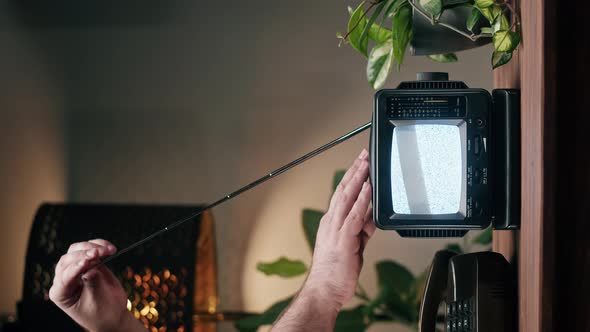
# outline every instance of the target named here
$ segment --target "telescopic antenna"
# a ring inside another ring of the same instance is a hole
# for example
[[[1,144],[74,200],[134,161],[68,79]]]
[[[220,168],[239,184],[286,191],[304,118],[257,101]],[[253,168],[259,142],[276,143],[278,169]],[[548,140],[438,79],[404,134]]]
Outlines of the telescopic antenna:
[[[315,156],[353,137],[371,127],[371,121],[334,140],[310,152],[287,164],[273,171],[243,187],[231,193],[226,195],[213,203],[198,210],[189,216],[178,220],[119,251],[115,254],[106,258],[102,261],[90,267],[87,271],[91,270],[100,265],[105,264],[130,251],[141,245],[146,243],[183,224],[193,219],[206,211],[231,199],[269,180]]]

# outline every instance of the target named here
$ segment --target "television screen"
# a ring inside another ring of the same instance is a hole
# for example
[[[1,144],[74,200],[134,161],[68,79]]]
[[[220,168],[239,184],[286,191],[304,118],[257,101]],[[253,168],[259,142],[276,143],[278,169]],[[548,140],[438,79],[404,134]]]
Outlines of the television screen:
[[[391,154],[391,183],[393,210],[397,214],[416,214],[423,215],[458,214],[465,215],[466,184],[465,179],[466,155],[465,138],[466,124],[463,120],[432,121],[422,122],[407,120],[394,121],[395,126],[392,137]]]

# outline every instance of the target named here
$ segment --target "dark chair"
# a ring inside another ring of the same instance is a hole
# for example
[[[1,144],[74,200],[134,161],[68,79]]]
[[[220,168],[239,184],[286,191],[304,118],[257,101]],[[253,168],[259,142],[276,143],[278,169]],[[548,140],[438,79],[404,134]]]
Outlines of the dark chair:
[[[196,324],[193,314],[197,312],[215,312],[217,303],[215,250],[211,213],[206,212],[198,218],[114,260],[108,266],[120,280],[128,295],[128,309],[152,331],[191,331],[207,332],[215,330],[215,324]],[[29,239],[25,267],[23,295],[17,307],[18,331],[81,331],[81,328],[49,301],[48,294],[53,278],[56,263],[72,243],[97,238],[107,239],[121,249],[178,219],[189,215],[200,206],[109,205],[66,204],[45,204],[39,208],[35,217]]]

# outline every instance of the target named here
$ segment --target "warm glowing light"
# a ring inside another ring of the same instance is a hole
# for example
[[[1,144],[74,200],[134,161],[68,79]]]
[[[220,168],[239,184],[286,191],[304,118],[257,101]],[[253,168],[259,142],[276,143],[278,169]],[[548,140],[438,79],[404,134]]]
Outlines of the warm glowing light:
[[[121,280],[125,290],[129,296],[126,307],[149,331],[166,332],[168,327],[172,328],[176,331],[184,331],[184,329],[176,329],[176,327],[185,323],[183,319],[186,299],[188,295],[188,289],[185,283],[185,279],[188,273],[185,269],[180,271],[180,274],[175,274],[168,269],[163,269],[159,271],[153,271],[149,268],[143,268],[140,273],[136,273],[128,266],[121,276]],[[216,307],[217,300],[213,297],[210,302],[209,310],[214,312]]]
[[[149,306],[145,306],[140,312],[140,313],[142,316],[146,316],[149,312],[150,307]]]
[[[152,307],[151,309],[150,307],[150,312],[153,316],[157,317],[158,316],[158,312],[156,308]]]
[[[145,271],[145,275],[143,277],[143,281],[147,281],[151,279],[152,273],[150,268],[146,268]]]

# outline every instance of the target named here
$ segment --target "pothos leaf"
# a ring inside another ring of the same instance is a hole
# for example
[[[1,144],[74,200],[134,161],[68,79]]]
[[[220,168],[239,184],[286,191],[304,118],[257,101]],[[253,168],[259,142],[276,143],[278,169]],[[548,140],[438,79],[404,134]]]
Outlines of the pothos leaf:
[[[475,5],[480,8],[486,8],[491,6],[494,5],[494,0],[475,0]]]
[[[435,16],[441,13],[442,9],[442,0],[419,0],[419,2],[420,6],[430,14],[434,16]]]
[[[484,230],[477,236],[473,239],[473,243],[481,244],[482,245],[489,245],[492,241],[492,227],[489,227]]]
[[[389,0],[391,1],[389,5],[387,7],[384,13],[384,18],[392,18],[394,15],[402,6],[407,5],[409,0]]]
[[[367,68],[367,78],[369,82],[374,89],[378,89],[383,86],[391,69],[393,61],[393,55],[394,51],[392,42],[388,41],[381,45],[377,45],[372,49],[368,59]]]
[[[494,34],[498,31],[503,30],[509,30],[510,28],[510,24],[508,20],[504,14],[500,13],[496,18],[493,25],[492,26],[492,30]]]
[[[284,278],[289,278],[298,276],[303,274],[307,272],[307,266],[300,260],[291,260],[285,257],[281,257],[273,262],[269,263],[265,263],[259,262],[256,267],[258,271],[262,272],[267,275],[277,275]]]
[[[492,59],[491,60],[493,69],[494,69],[501,66],[505,64],[510,60],[512,56],[512,52],[502,52],[494,51],[492,55]]]
[[[348,33],[348,39],[351,46],[360,53],[365,56],[367,56],[368,42],[368,38],[361,39],[362,32],[367,24],[363,7],[365,3],[363,0],[359,5],[356,10],[354,10],[349,20],[347,29]]]
[[[376,265],[379,287],[388,287],[396,290],[397,293],[404,294],[409,294],[412,286],[415,280],[415,278],[411,272],[407,268],[400,264],[391,260],[385,260],[377,263]]]
[[[427,55],[428,58],[434,61],[444,63],[454,62],[458,61],[458,60],[457,56],[453,53],[446,53],[448,54],[443,54]]]
[[[369,19],[366,23],[359,38],[360,38],[361,42],[363,41],[361,40],[367,39],[368,34],[376,19],[381,13],[383,9],[387,2],[385,1],[381,1],[377,6]]]
[[[518,45],[520,41],[520,36],[518,33],[508,30],[499,30],[494,33],[492,38],[495,50],[501,52],[512,52]]]
[[[392,35],[392,30],[385,28],[381,25],[373,23],[368,30],[367,34],[370,39],[380,44],[390,39]],[[364,11],[356,28],[361,30],[362,32],[367,25],[367,21],[365,15],[364,17]],[[349,14],[352,16],[357,11],[348,6]],[[349,20],[349,29],[357,22],[353,22],[352,17]],[[337,33],[337,38],[343,39],[343,33]],[[358,39],[360,42],[360,35]],[[397,0],[390,0],[395,1]]]
[[[398,9],[394,14],[393,21],[393,49],[394,57],[398,64],[398,71],[401,66],[409,42],[410,42],[412,35],[412,12],[409,4],[406,3]]]
[[[340,310],[336,319],[334,328],[333,332],[365,331],[370,323],[365,321],[364,308],[366,306],[360,305],[352,309]]]
[[[370,302],[368,309],[371,310],[376,307],[380,307],[385,306],[394,319],[409,323],[416,321],[418,312],[416,304],[417,290],[416,279],[409,270],[403,266],[390,260],[381,261],[376,264],[379,286],[379,292],[376,298]]]
[[[459,254],[463,253],[463,251],[460,245],[456,243],[450,243],[446,245],[446,249],[457,253]]]
[[[476,8],[473,8],[471,12],[471,14],[467,21],[466,26],[469,31],[473,31],[473,29],[475,25],[479,20],[481,16],[481,12]]]
[[[321,219],[325,213],[317,210],[308,209],[304,209],[302,213],[302,222],[305,235],[307,241],[312,251],[314,250],[317,233]]]
[[[392,37],[392,31],[381,26],[376,24],[372,24],[370,29],[369,30],[368,35],[369,39],[373,40],[379,44],[381,44],[391,39]]]
[[[495,5],[484,8],[480,7],[476,5],[475,8],[477,8],[481,13],[487,19],[490,24],[493,24],[496,18],[502,11],[500,7]]]
[[[243,332],[255,332],[260,326],[272,324],[278,317],[281,313],[289,304],[294,298],[290,297],[286,299],[276,303],[269,308],[263,313],[259,315],[252,316],[236,321],[235,326],[238,331]]]
[[[491,36],[492,32],[492,28],[488,27],[482,27],[480,31],[480,33],[490,34]]]

